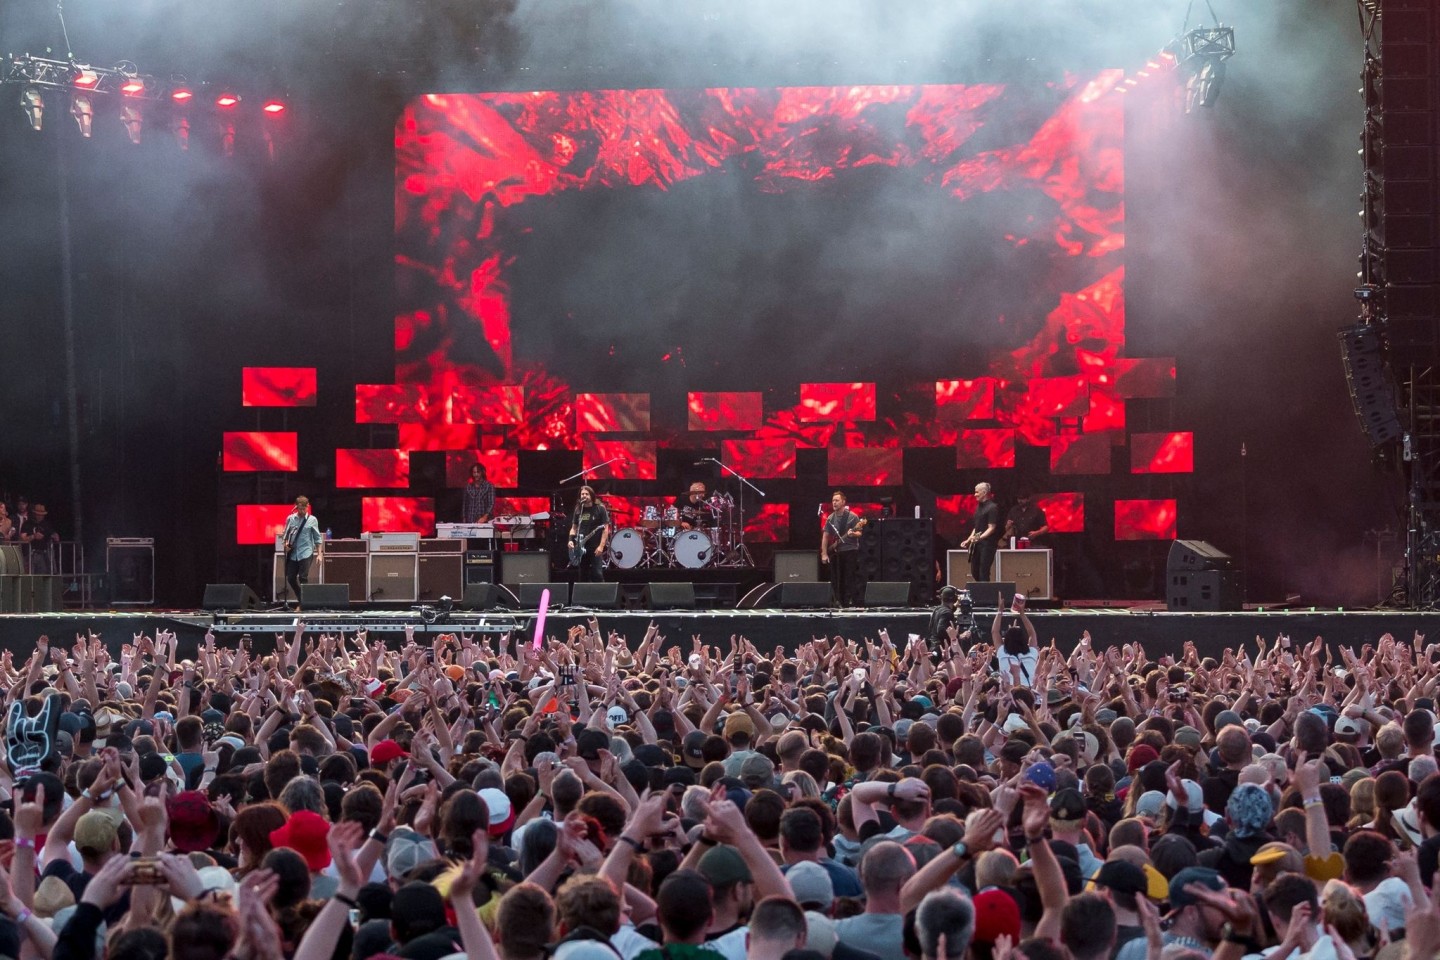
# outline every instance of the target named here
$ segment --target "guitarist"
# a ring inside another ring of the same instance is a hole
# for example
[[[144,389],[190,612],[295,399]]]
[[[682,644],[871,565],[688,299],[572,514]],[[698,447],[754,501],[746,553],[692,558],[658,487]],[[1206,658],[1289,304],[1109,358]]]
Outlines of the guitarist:
[[[829,565],[832,590],[832,603],[838,606],[857,605],[861,588],[859,566],[860,537],[866,522],[848,508],[846,496],[837,490],[831,497],[832,512],[825,521],[820,550],[820,562]]]
[[[1000,515],[990,483],[982,482],[975,486],[976,508],[973,518],[971,534],[960,544],[961,548],[969,550],[970,573],[972,581],[991,582],[991,571],[1001,534]]]
[[[569,547],[572,567],[580,567],[580,576],[582,580],[593,582],[603,581],[602,561],[608,541],[610,519],[607,508],[599,502],[592,487],[585,485],[580,488],[579,499],[573,512],[569,535]]]

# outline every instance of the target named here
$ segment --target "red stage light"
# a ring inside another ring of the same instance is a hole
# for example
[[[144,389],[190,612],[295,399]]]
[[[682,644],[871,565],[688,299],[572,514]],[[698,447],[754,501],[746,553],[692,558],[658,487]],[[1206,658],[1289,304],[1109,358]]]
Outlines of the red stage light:
[[[129,96],[136,96],[142,94],[145,89],[144,81],[139,78],[131,78],[124,83],[120,88],[122,93]]]
[[[171,94],[171,99],[178,103],[185,103],[194,97],[193,91],[182,87],[174,90]]]
[[[216,106],[223,108],[230,108],[238,104],[240,98],[234,94],[224,93],[216,98]]]
[[[76,72],[73,80],[74,86],[86,89],[93,89],[97,87],[99,82],[99,76],[95,71],[87,69],[81,69]]]
[[[283,102],[271,100],[265,103],[262,108],[265,113],[273,115],[277,115],[285,111],[286,106]]]

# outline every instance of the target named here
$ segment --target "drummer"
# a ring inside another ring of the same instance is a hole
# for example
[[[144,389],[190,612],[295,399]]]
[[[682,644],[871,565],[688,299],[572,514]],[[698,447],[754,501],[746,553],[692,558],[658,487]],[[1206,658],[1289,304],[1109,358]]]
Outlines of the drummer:
[[[689,530],[713,525],[712,510],[707,501],[708,490],[704,481],[695,481],[690,484],[687,497],[681,506],[679,512],[680,526],[682,530]]]

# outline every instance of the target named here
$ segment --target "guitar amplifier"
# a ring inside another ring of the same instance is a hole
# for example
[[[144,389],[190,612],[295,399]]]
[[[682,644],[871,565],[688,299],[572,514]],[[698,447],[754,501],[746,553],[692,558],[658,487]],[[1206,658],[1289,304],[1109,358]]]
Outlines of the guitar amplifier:
[[[457,552],[420,554],[417,567],[418,587],[418,600],[425,602],[435,602],[445,595],[457,601],[463,597],[464,583],[463,554]],[[450,541],[459,545],[462,541]]]
[[[367,583],[367,601],[385,604],[402,603],[413,603],[417,597],[417,553],[385,553],[370,553]]]
[[[370,554],[383,553],[417,553],[419,548],[420,534],[411,532],[371,532],[366,535]]]
[[[333,585],[342,584],[347,585],[349,601],[353,603],[365,602],[368,582],[368,557],[362,553],[334,554],[327,550],[324,560],[323,578],[320,582]]]
[[[421,539],[419,543],[419,553],[424,554],[463,554],[465,549],[465,541],[457,539]]]

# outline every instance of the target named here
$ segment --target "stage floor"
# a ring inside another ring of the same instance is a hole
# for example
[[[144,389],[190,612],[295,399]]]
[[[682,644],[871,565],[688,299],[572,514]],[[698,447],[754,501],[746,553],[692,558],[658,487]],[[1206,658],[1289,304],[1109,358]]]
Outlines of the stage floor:
[[[1406,642],[1417,632],[1440,637],[1440,613],[1405,611],[1270,610],[1172,613],[1152,608],[1116,606],[1034,611],[1031,616],[1043,644],[1053,638],[1067,651],[1088,630],[1099,648],[1140,640],[1154,654],[1179,651],[1185,641],[1194,641],[1202,656],[1218,655],[1225,649],[1286,633],[1300,643],[1321,635],[1328,643],[1358,648],[1388,632]],[[669,641],[688,647],[693,634],[724,649],[731,634],[744,635],[764,651],[781,644],[789,650],[817,636],[874,637],[885,628],[894,642],[903,645],[909,633],[924,633],[930,616],[927,609],[866,609],[820,610],[767,609],[590,611],[573,608],[548,612],[546,634],[563,638],[568,627],[597,615],[603,631],[616,630],[637,644],[652,619]],[[292,632],[296,614],[276,611],[214,612],[199,610],[129,610],[0,615],[0,643],[18,659],[26,657],[41,634],[68,647],[77,633],[96,631],[117,651],[137,633],[168,629],[180,636],[182,657],[191,656],[207,630],[213,628],[222,644],[234,643],[242,633],[250,635],[255,649],[268,652],[276,634]],[[410,624],[419,636],[441,632],[488,633],[533,632],[534,611],[457,612],[437,619],[408,608],[396,610],[316,611],[304,616],[310,632],[363,629],[396,645]],[[976,611],[984,630],[994,614]]]

